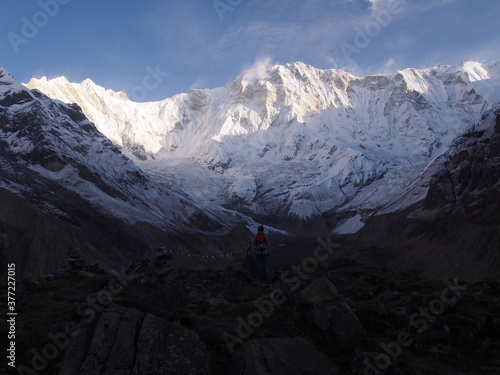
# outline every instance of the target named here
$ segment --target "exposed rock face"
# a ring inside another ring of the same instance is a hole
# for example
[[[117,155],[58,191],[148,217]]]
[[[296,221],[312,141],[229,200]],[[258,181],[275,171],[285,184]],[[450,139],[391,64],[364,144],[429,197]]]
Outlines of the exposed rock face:
[[[484,114],[480,123],[470,128],[468,132],[456,139],[449,151],[437,159],[412,186],[392,203],[396,209],[390,207],[382,209],[383,214],[375,215],[367,220],[367,225],[357,234],[363,241],[372,243],[385,248],[392,248],[394,253],[394,267],[416,269],[433,278],[453,277],[457,276],[475,281],[487,276],[497,276],[500,262],[500,174],[500,105],[494,109]]]
[[[81,333],[71,340],[62,361],[60,375],[159,375],[176,374],[197,375],[210,374],[210,357],[206,347],[197,334],[177,323],[169,323],[165,320],[148,313],[144,314],[136,310],[116,305],[111,305],[103,311],[93,330],[85,323],[80,324]]]
[[[327,356],[320,352],[311,344],[303,338],[299,337],[293,338],[275,338],[252,340],[243,345],[236,353],[233,359],[227,374],[236,375],[301,375],[305,374],[326,375],[338,375],[342,374],[337,367]]]
[[[499,127],[500,119],[500,106],[495,109],[483,115],[482,122],[457,139],[448,153],[442,160],[441,165],[431,178],[428,192],[422,204],[422,209],[413,216],[425,218],[426,212],[440,209],[443,205],[449,208],[443,212],[443,217],[447,214],[464,217],[468,221],[479,223],[499,223],[497,205],[500,195],[500,175],[498,171],[500,166],[500,131]]]

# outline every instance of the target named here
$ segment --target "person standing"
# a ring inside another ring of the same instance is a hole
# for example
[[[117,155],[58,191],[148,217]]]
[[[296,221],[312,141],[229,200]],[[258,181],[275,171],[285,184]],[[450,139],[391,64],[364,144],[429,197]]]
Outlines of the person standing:
[[[268,260],[270,253],[270,244],[269,239],[267,235],[264,231],[264,227],[262,225],[258,227],[258,231],[255,237],[254,244],[254,249],[256,260],[257,276],[267,278],[268,276],[267,270]]]

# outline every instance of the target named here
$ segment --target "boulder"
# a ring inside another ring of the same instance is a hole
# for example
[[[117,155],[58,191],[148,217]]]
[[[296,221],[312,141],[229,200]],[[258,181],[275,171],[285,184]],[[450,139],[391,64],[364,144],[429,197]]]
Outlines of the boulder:
[[[355,346],[358,341],[364,336],[365,330],[357,317],[349,305],[338,291],[331,281],[323,277],[314,281],[303,290],[301,294],[302,299],[310,305],[305,317],[323,332],[325,336],[335,344],[338,348],[349,348]]]
[[[301,337],[295,337],[293,338],[269,338],[252,340],[242,345],[235,354],[231,362],[228,373],[232,375],[302,375],[306,374],[325,375],[338,375],[342,374],[335,364],[323,353],[319,351],[310,343],[305,339]]]
[[[130,375],[163,375],[172,374],[197,375],[210,374],[210,358],[205,345],[196,333],[184,327],[178,323],[169,323],[163,319],[149,314],[147,314],[144,320],[138,340],[138,345],[134,368]]]
[[[405,305],[405,301],[403,295],[399,291],[392,290],[381,293],[377,298],[378,308],[382,316],[387,317],[394,319],[399,319],[408,320],[408,313]]]

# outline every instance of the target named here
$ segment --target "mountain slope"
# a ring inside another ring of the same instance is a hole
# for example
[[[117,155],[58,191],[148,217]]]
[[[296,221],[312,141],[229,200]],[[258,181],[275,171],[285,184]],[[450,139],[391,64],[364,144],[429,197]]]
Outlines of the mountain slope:
[[[457,277],[473,280],[498,276],[498,266],[500,262],[500,168],[500,104],[482,116],[481,121],[455,140],[448,151],[431,163],[418,179],[393,201],[366,220],[366,226],[355,235],[363,241],[383,248],[394,257],[395,266],[401,269],[415,269],[432,278]]]
[[[15,239],[5,251],[18,260],[20,272],[32,273],[53,270],[63,264],[66,250],[70,247],[79,247],[86,253],[81,255],[89,261],[101,261],[108,267],[123,265],[133,257],[147,255],[164,241],[171,243],[188,242],[198,237],[192,244],[202,252],[202,237],[228,235],[241,221],[240,217],[219,207],[208,208],[194,202],[181,191],[177,192],[158,184],[143,172],[88,121],[77,105],[70,105],[53,100],[36,90],[31,91],[18,83],[9,73],[0,69],[0,186],[2,193],[1,224],[5,227],[3,235]],[[29,217],[33,217],[34,228],[30,224]],[[58,225],[60,238],[57,240]]]
[[[154,103],[135,103],[128,100],[125,94],[105,90],[88,80],[78,84],[70,83],[64,78],[31,80],[27,87],[40,89],[50,96],[66,102],[78,102],[97,127],[127,154],[144,170],[161,182],[182,187],[191,194],[200,196],[211,202],[231,207],[271,224],[310,233],[312,228],[328,232],[337,222],[337,215],[330,212],[358,210],[362,208],[374,209],[387,203],[436,156],[445,151],[448,144],[496,100],[500,98],[500,64],[465,63],[456,67],[443,66],[425,70],[408,69],[391,74],[360,78],[339,70],[320,70],[302,63],[295,63],[250,70],[223,87],[209,90],[196,90]],[[296,223],[310,220],[310,226]]]

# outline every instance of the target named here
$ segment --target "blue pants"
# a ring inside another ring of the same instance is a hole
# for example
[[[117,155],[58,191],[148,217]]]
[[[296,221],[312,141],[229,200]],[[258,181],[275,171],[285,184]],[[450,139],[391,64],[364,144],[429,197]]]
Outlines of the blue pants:
[[[257,272],[258,276],[263,276],[267,277],[268,276],[267,271],[268,260],[269,254],[256,254],[256,262]]]

